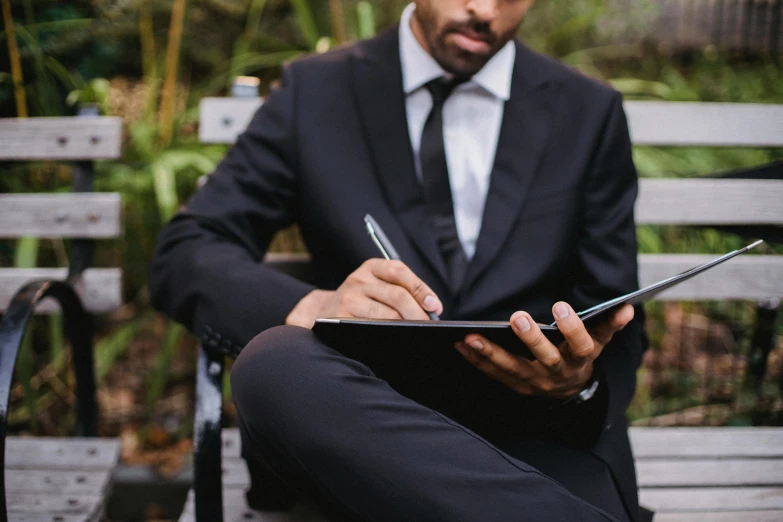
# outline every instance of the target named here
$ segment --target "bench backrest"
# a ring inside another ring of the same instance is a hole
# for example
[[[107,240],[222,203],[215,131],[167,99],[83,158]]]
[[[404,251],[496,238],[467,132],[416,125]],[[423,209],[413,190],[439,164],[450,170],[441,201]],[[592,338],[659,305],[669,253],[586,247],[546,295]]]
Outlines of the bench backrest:
[[[74,193],[42,194],[0,194],[0,240],[32,236],[47,238],[96,239],[116,238],[122,234],[121,201],[119,194],[89,192],[92,184],[84,179],[91,179],[91,161],[101,159],[115,159],[120,157],[122,134],[122,119],[115,117],[83,117],[0,119],[0,161],[41,160],[74,161],[81,181],[74,181]],[[80,277],[76,287],[87,310],[96,313],[112,311],[121,305],[121,270],[117,268],[89,268]],[[0,273],[0,312],[5,310],[14,293],[25,283],[33,279],[65,279],[68,268],[1,268]],[[39,307],[38,312],[50,312],[56,309],[56,303],[46,301]]]
[[[670,146],[708,146],[783,147],[783,105],[628,101],[625,105],[632,140],[635,145]],[[635,210],[638,224],[717,225],[762,225],[783,226],[783,181],[689,178],[640,179],[640,190]],[[767,256],[745,255],[660,294],[658,300],[733,300],[783,298],[783,256]],[[204,98],[201,102],[199,136],[203,143],[232,143],[248,124],[254,113],[262,104],[262,98]],[[643,254],[640,258],[640,283],[644,286],[678,273],[717,256],[715,255]],[[266,260],[290,272],[305,272],[301,265],[308,260],[306,255],[269,254]]]

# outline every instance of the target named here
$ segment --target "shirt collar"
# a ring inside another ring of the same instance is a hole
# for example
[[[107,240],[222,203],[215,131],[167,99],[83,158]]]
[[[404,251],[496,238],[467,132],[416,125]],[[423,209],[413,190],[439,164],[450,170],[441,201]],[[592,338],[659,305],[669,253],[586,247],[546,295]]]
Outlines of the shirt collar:
[[[399,29],[400,55],[402,70],[403,88],[406,95],[410,94],[431,80],[449,75],[420,44],[413,34],[410,24],[415,5],[411,3],[403,10]],[[512,75],[516,52],[514,41],[510,41],[491,58],[480,71],[473,76],[470,81],[479,86],[497,98],[504,100],[509,100]]]

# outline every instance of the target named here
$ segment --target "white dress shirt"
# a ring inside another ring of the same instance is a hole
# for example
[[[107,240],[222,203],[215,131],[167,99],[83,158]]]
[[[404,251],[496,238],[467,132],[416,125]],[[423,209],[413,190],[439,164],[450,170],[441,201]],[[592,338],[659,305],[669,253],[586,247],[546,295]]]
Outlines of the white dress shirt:
[[[516,50],[512,40],[488,61],[486,65],[467,82],[458,85],[443,106],[444,142],[458,237],[469,260],[473,257],[481,226],[485,202],[500,131],[505,102],[509,97]],[[413,34],[410,24],[415,5],[410,3],[402,14],[399,33],[403,86],[406,97],[406,111],[409,131],[418,179],[422,179],[419,154],[424,125],[432,107],[432,98],[424,84],[441,76],[450,76],[424,49]]]

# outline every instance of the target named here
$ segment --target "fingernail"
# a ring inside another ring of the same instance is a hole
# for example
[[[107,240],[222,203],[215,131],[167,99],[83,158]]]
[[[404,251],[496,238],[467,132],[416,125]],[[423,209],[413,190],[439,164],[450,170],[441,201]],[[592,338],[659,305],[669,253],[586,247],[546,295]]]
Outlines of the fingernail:
[[[528,332],[531,328],[530,324],[526,317],[524,316],[520,316],[515,322],[517,329],[523,333],[524,333]]]
[[[482,351],[484,346],[482,342],[478,340],[473,341],[468,344],[474,349],[478,351]]]
[[[465,347],[462,343],[456,343],[455,346],[456,350],[462,355],[467,357],[468,353]]]
[[[424,309],[428,311],[436,311],[437,304],[437,300],[434,296],[430,295],[428,295],[424,298],[423,303]]]
[[[566,304],[562,303],[558,303],[555,307],[555,312],[559,319],[564,319],[568,317],[570,312],[569,308]]]

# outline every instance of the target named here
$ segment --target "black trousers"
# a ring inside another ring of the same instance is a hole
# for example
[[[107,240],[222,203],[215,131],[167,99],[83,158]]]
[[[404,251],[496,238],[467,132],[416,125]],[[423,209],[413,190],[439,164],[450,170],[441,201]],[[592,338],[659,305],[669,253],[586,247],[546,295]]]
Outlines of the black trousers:
[[[343,521],[523,521],[586,521],[629,520],[606,464],[588,453],[546,441],[487,440],[445,416],[399,394],[364,365],[343,356],[321,342],[311,331],[296,327],[277,327],[264,332],[251,341],[238,358],[231,373],[232,391],[240,419],[244,452],[253,476],[267,466],[291,488],[316,502],[329,519]]]

